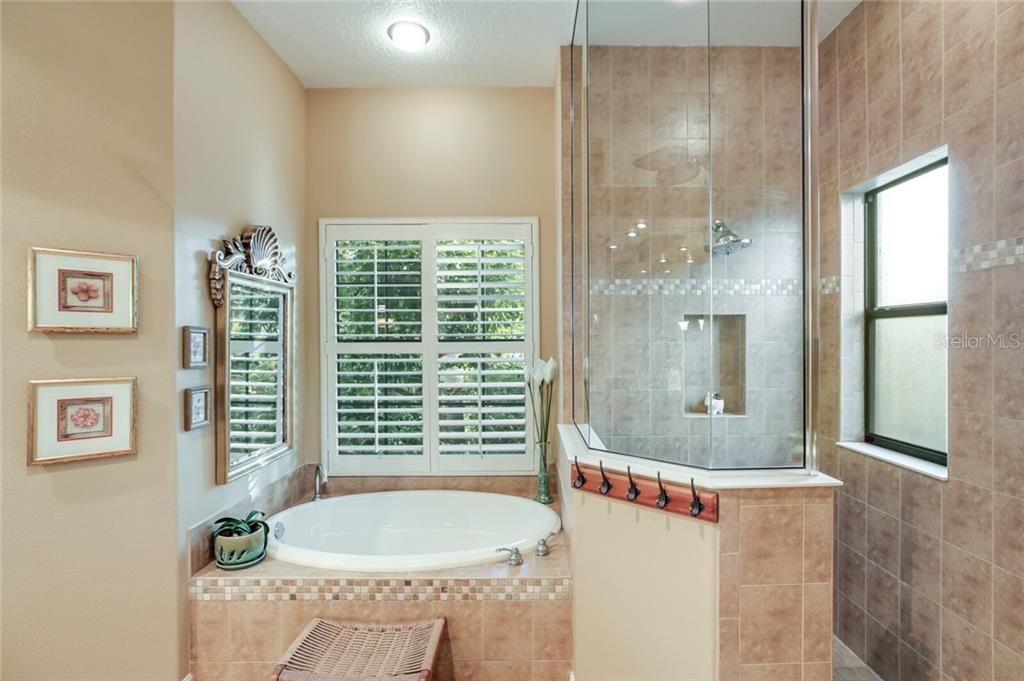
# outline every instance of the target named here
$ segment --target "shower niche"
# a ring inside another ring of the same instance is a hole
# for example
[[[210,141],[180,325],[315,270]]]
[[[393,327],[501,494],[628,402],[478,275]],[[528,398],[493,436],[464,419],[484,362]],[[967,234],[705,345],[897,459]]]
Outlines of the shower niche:
[[[570,103],[571,208],[572,418],[591,449],[708,469],[799,468],[805,466],[809,420],[808,335],[816,279],[808,253],[808,174],[804,97],[806,7],[798,0],[767,3],[712,0],[689,2],[581,1],[566,82]]]
[[[701,315],[685,315],[679,325],[682,336],[682,355],[685,416],[745,416],[747,350],[744,315],[719,315],[713,318],[706,318]]]

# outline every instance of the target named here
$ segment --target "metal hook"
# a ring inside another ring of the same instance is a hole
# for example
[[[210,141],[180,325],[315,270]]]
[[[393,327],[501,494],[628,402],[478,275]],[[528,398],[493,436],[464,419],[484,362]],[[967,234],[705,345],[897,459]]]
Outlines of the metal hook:
[[[668,505],[671,500],[661,480],[660,471],[657,471],[657,480],[659,488],[659,493],[656,499],[656,504],[659,509],[663,509]]]
[[[629,487],[626,495],[626,499],[632,502],[636,500],[640,495],[640,489],[636,486],[631,474],[630,466],[627,466],[627,474],[629,481]]]
[[[692,517],[697,518],[705,508],[705,504],[701,500],[695,486],[694,478],[691,476],[691,490],[692,498],[689,505],[689,512]]]
[[[572,487],[577,489],[582,488],[586,481],[586,477],[583,475],[578,462],[578,457],[574,457],[575,466],[576,470],[576,474],[572,482]]]
[[[599,461],[599,465],[600,471],[602,478],[602,482],[600,486],[598,491],[603,495],[607,495],[610,490],[612,489],[612,485],[605,472],[603,468],[603,461]]]

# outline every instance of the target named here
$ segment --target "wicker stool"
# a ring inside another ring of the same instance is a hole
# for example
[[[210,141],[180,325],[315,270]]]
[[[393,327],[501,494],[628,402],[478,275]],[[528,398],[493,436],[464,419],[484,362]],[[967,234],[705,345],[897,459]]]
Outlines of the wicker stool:
[[[445,618],[428,621],[394,625],[341,624],[320,619],[313,620],[296,640],[275,669],[272,678],[279,681],[430,681],[445,624]]]

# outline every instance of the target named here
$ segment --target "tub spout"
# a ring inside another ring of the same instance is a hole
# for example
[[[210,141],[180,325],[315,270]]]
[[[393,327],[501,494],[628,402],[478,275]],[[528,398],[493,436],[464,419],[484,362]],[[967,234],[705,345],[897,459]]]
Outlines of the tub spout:
[[[327,476],[322,464],[317,464],[315,469],[314,480],[314,488],[312,501],[319,501],[322,497],[322,490],[327,481]]]

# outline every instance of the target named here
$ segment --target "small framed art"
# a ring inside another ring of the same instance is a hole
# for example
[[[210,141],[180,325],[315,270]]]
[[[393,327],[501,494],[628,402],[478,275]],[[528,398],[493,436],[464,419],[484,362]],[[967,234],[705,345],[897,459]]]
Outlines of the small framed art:
[[[210,349],[209,345],[210,335],[210,328],[201,326],[183,326],[183,369],[208,367],[210,360]]]
[[[28,462],[31,466],[134,454],[136,450],[137,389],[135,377],[119,378],[46,380],[31,381],[29,387],[28,420]]]
[[[185,389],[184,394],[185,431],[189,431],[208,426],[212,423],[212,390],[211,385]]]
[[[29,306],[28,315],[30,331],[61,333],[134,333],[137,329],[137,258],[133,256],[42,248],[31,248],[29,255]]]

